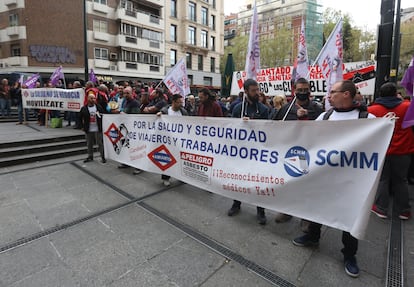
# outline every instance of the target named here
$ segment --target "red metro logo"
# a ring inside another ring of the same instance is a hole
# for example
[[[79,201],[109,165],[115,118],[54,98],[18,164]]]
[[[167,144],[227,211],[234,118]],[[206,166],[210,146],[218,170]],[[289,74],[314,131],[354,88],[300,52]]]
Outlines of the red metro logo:
[[[177,162],[173,155],[170,152],[165,145],[161,145],[161,146],[157,148],[150,153],[148,154],[148,158],[158,167],[163,171],[164,171],[171,167]]]

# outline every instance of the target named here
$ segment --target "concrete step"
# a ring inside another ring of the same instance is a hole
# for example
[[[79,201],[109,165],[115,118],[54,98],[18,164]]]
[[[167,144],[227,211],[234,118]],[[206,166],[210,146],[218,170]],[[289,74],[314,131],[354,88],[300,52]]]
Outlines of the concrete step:
[[[84,147],[86,146],[86,141],[83,135],[81,139],[54,141],[44,143],[25,145],[11,147],[5,148],[0,149],[0,159],[9,157],[20,156],[31,154],[40,153],[50,151],[60,151],[73,148]]]
[[[72,141],[81,140],[85,140],[85,135],[83,134],[79,134],[81,135],[74,135],[49,138],[38,139],[34,140],[28,140],[22,141],[8,142],[0,143],[0,149],[12,148],[24,146],[30,146],[37,145],[54,143],[59,142]]]
[[[40,161],[55,159],[67,157],[76,155],[85,154],[85,158],[87,153],[87,148],[85,143],[84,146],[69,148],[54,150],[39,152],[28,154],[12,156],[4,158],[0,158],[0,167],[5,167],[22,164],[30,163]]]

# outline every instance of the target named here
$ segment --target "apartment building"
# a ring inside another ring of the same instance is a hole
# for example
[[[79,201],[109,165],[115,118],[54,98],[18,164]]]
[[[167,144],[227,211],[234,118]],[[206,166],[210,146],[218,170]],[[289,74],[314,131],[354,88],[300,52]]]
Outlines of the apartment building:
[[[94,71],[98,78],[113,82],[132,79],[146,81],[161,80],[175,62],[184,55],[191,59],[188,63],[190,80],[196,85],[209,84],[213,86],[220,86],[219,58],[223,53],[223,2],[214,0],[196,1],[178,0],[174,1],[166,0],[44,0],[40,1],[18,0],[0,0],[0,69],[4,72],[40,73],[46,80],[58,66],[62,66],[66,79],[85,79],[85,66]],[[171,34],[172,24],[176,27],[176,42],[172,41]],[[86,32],[87,44],[85,48],[84,34],[85,30],[84,10],[86,10]],[[175,5],[176,17],[171,17],[172,1]],[[191,28],[194,34],[186,33]],[[176,53],[174,60],[172,57],[174,49]]]
[[[165,7],[166,14],[165,18],[166,26],[165,30],[167,35],[166,38],[166,66],[170,67],[174,66],[176,62],[185,57],[190,85],[194,88],[198,86],[208,86],[216,89],[220,89],[221,83],[221,76],[219,68],[220,64],[220,59],[224,53],[223,30],[224,32],[224,0],[166,0]]]
[[[286,59],[284,64],[292,64],[297,54],[297,45],[299,38],[302,18],[305,20],[305,26],[308,52],[310,59],[314,59],[317,55],[323,45],[323,27],[321,21],[322,16],[321,7],[317,0],[256,0],[258,15],[259,27],[259,31],[261,39],[267,39],[277,37],[278,30],[285,27],[292,32],[292,50],[290,54],[290,58]],[[254,0],[246,0],[238,13],[237,24],[238,30],[236,31],[242,35],[247,35],[250,31],[253,5]]]

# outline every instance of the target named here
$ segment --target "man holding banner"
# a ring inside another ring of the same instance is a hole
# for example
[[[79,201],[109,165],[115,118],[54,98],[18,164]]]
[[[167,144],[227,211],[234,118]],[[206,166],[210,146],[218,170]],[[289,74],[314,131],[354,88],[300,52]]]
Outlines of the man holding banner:
[[[354,98],[356,94],[356,88],[353,82],[349,81],[341,81],[334,84],[328,95],[329,104],[334,108],[321,114],[316,120],[349,120],[361,118],[375,118],[375,116],[367,112],[365,107],[354,103]],[[345,272],[352,277],[359,277],[359,268],[355,257],[358,247],[358,239],[352,236],[349,232],[343,231],[342,240],[344,247],[341,251],[343,253],[344,257]],[[293,244],[300,247],[309,246],[315,246],[319,244],[321,229],[322,224],[311,222],[308,229],[308,233],[293,240]]]
[[[244,83],[244,90],[247,95],[246,99],[235,106],[232,115],[233,118],[254,119],[268,119],[268,108],[263,104],[259,102],[259,88],[258,84],[255,80],[251,79],[247,79]],[[265,225],[267,220],[265,215],[264,208],[257,206],[257,219],[260,225]],[[228,212],[228,216],[232,216],[237,214],[240,210],[241,202],[235,199],[231,208]]]

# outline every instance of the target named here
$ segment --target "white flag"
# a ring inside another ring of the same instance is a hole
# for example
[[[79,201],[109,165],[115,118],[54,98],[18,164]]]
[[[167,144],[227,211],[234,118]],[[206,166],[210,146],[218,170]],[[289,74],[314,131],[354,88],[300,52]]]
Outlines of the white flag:
[[[260,68],[260,57],[259,36],[258,29],[259,29],[256,3],[255,1],[254,8],[252,18],[251,27],[248,45],[248,49],[247,51],[245,68],[246,74],[246,78],[248,79],[250,78],[256,80],[257,73]]]
[[[327,93],[329,94],[331,88],[335,82],[343,80],[343,43],[342,22],[341,18],[331,33],[327,41],[318,56],[316,62],[321,69],[327,84]],[[325,99],[325,108],[326,110],[330,108],[329,102]]]
[[[185,97],[189,94],[191,93],[189,85],[186,65],[185,58],[182,58],[168,73],[165,77],[163,81],[172,94],[179,94]]]
[[[306,43],[305,28],[304,19],[302,18],[301,28],[300,35],[298,43],[298,52],[296,60],[295,60],[293,72],[294,73],[293,77],[292,77],[294,81],[298,80],[300,78],[305,78],[305,79],[309,77],[308,58],[307,47]]]

